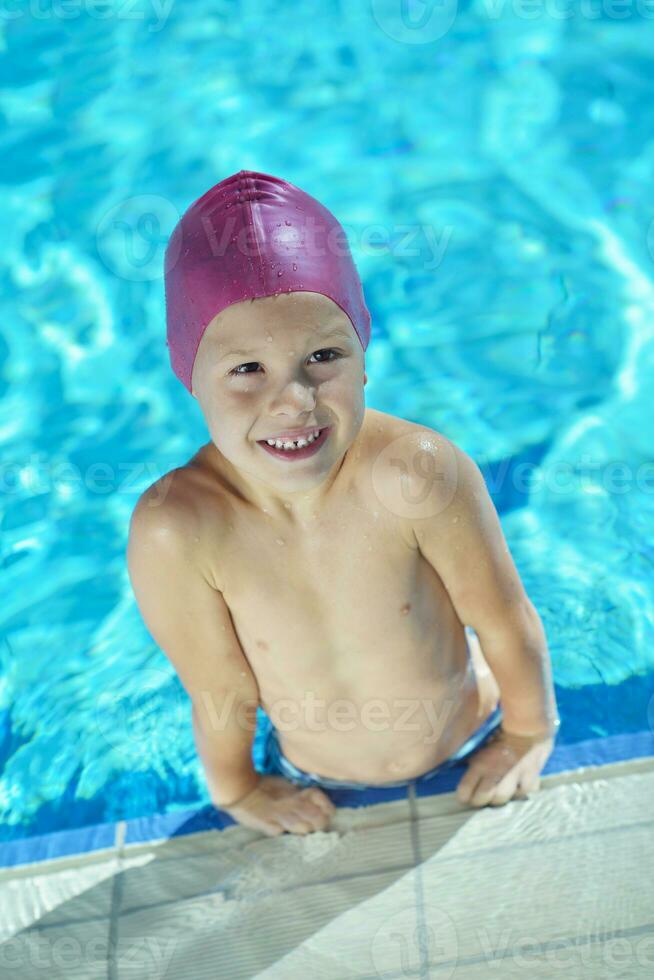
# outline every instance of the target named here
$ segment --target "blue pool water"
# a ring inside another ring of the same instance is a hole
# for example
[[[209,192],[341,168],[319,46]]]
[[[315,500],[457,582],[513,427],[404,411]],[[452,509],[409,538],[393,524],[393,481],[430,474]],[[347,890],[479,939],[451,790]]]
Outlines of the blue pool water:
[[[430,5],[392,3],[280,2],[200,0],[171,7],[108,5],[102,18],[79,9],[66,19],[45,4],[0,19],[4,50],[0,96],[0,187],[3,215],[0,352],[1,548],[3,600],[0,611],[0,840],[182,808],[208,801],[184,690],[140,620],[127,576],[125,553],[129,517],[140,492],[158,476],[185,461],[208,437],[198,407],[169,369],[165,339],[162,263],[164,244],[181,210],[216,181],[244,167],[284,176],[323,201],[347,228],[373,319],[366,397],[369,406],[438,428],[476,458],[485,474],[521,577],[546,626],[565,743],[652,729],[654,660],[654,140],[654,21],[632,11],[624,20],[582,15],[522,17],[514,4],[440,6],[441,23],[418,15]]]

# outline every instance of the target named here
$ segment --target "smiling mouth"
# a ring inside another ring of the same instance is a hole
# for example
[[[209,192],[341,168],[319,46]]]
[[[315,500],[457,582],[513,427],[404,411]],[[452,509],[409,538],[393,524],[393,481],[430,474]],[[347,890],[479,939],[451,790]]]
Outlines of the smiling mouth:
[[[316,438],[303,438],[293,441],[289,439],[270,440],[259,440],[258,444],[270,454],[286,459],[302,459],[312,455],[320,449],[328,437],[331,427],[323,427],[315,430],[319,433]]]
[[[303,448],[314,443],[318,440],[327,427],[317,427],[304,435],[294,439],[290,437],[272,437],[258,441],[262,444],[283,449],[288,447],[290,451],[294,448]]]

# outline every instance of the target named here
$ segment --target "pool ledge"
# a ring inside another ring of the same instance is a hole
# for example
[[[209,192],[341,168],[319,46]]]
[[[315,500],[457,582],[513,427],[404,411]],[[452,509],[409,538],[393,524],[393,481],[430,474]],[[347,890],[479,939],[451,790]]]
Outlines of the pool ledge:
[[[147,849],[158,842],[189,835],[224,830],[236,824],[230,816],[209,804],[198,808],[55,832],[0,844],[0,881],[56,863],[59,869],[70,863],[78,866],[87,858],[95,860],[120,854],[136,854],[140,846]],[[654,759],[654,732],[638,732],[595,739],[573,744],[556,746],[543,771],[542,784],[555,785],[559,782],[578,781],[597,778],[597,767],[602,767],[604,777],[649,769]],[[330,791],[329,795],[339,808],[369,808],[377,804],[409,799],[407,788],[374,788],[364,791]],[[415,797],[433,797],[447,794],[450,798],[467,765],[462,763],[426,782],[415,786]]]

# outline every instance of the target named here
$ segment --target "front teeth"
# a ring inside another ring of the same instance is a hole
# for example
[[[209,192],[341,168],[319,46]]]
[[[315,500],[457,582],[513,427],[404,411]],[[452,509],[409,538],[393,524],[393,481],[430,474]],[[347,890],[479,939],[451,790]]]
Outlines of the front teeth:
[[[292,450],[302,448],[311,443],[319,436],[321,430],[317,429],[310,433],[308,437],[304,438],[304,437],[296,441],[285,441],[280,439],[276,440],[270,439],[266,440],[267,444],[278,449]]]

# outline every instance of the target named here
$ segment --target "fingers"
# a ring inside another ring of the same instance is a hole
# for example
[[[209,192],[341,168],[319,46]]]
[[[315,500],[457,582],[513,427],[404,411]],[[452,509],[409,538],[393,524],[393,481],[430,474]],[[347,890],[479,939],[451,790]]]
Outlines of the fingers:
[[[456,790],[456,795],[459,801],[465,804],[471,801],[482,778],[481,772],[470,765],[459,783]]]
[[[314,787],[308,787],[300,794],[301,796],[306,792],[307,799],[311,801],[314,805],[318,807],[325,813],[330,816],[336,812],[336,807],[326,794],[319,789]]]
[[[287,813],[279,813],[276,818],[281,825],[286,831],[303,835],[313,831],[314,829],[308,822],[302,819],[298,813],[292,812]]]
[[[288,801],[288,808],[282,810],[276,814],[276,819],[290,832],[302,834],[325,829],[329,824],[330,819],[336,808],[329,798],[320,790],[315,787],[307,787]]]
[[[320,810],[318,816],[296,808],[285,812],[281,812],[276,815],[276,818],[285,829],[291,832],[301,834],[305,834],[324,829],[328,822],[328,817]]]
[[[489,805],[496,806],[501,806],[517,796],[519,777],[513,773],[509,773],[506,777],[494,786],[490,794]]]
[[[265,835],[269,837],[276,837],[284,833],[285,828],[280,825],[276,823],[270,823],[263,825],[260,829]]]
[[[515,772],[511,771],[499,780],[493,776],[485,776],[477,771],[469,769],[464,776],[458,786],[456,792],[457,799],[462,803],[477,808],[489,805],[496,806],[501,806],[513,799],[528,799],[530,794],[537,792],[540,786],[540,779],[537,775],[521,779]]]
[[[511,798],[516,787],[516,782],[515,778],[506,777],[498,783],[496,778],[487,776],[480,779],[474,792],[469,801],[469,805],[476,807],[482,807],[492,803],[497,798],[499,801],[504,802]]]
[[[521,781],[521,785],[520,787],[526,796],[538,792],[540,788],[540,777],[537,775],[530,778],[527,777]]]
[[[301,788],[281,776],[265,775],[258,786],[239,804],[225,809],[234,820],[242,825],[259,831],[272,838],[286,832],[305,834],[326,829],[337,808],[319,786],[310,785]]]

